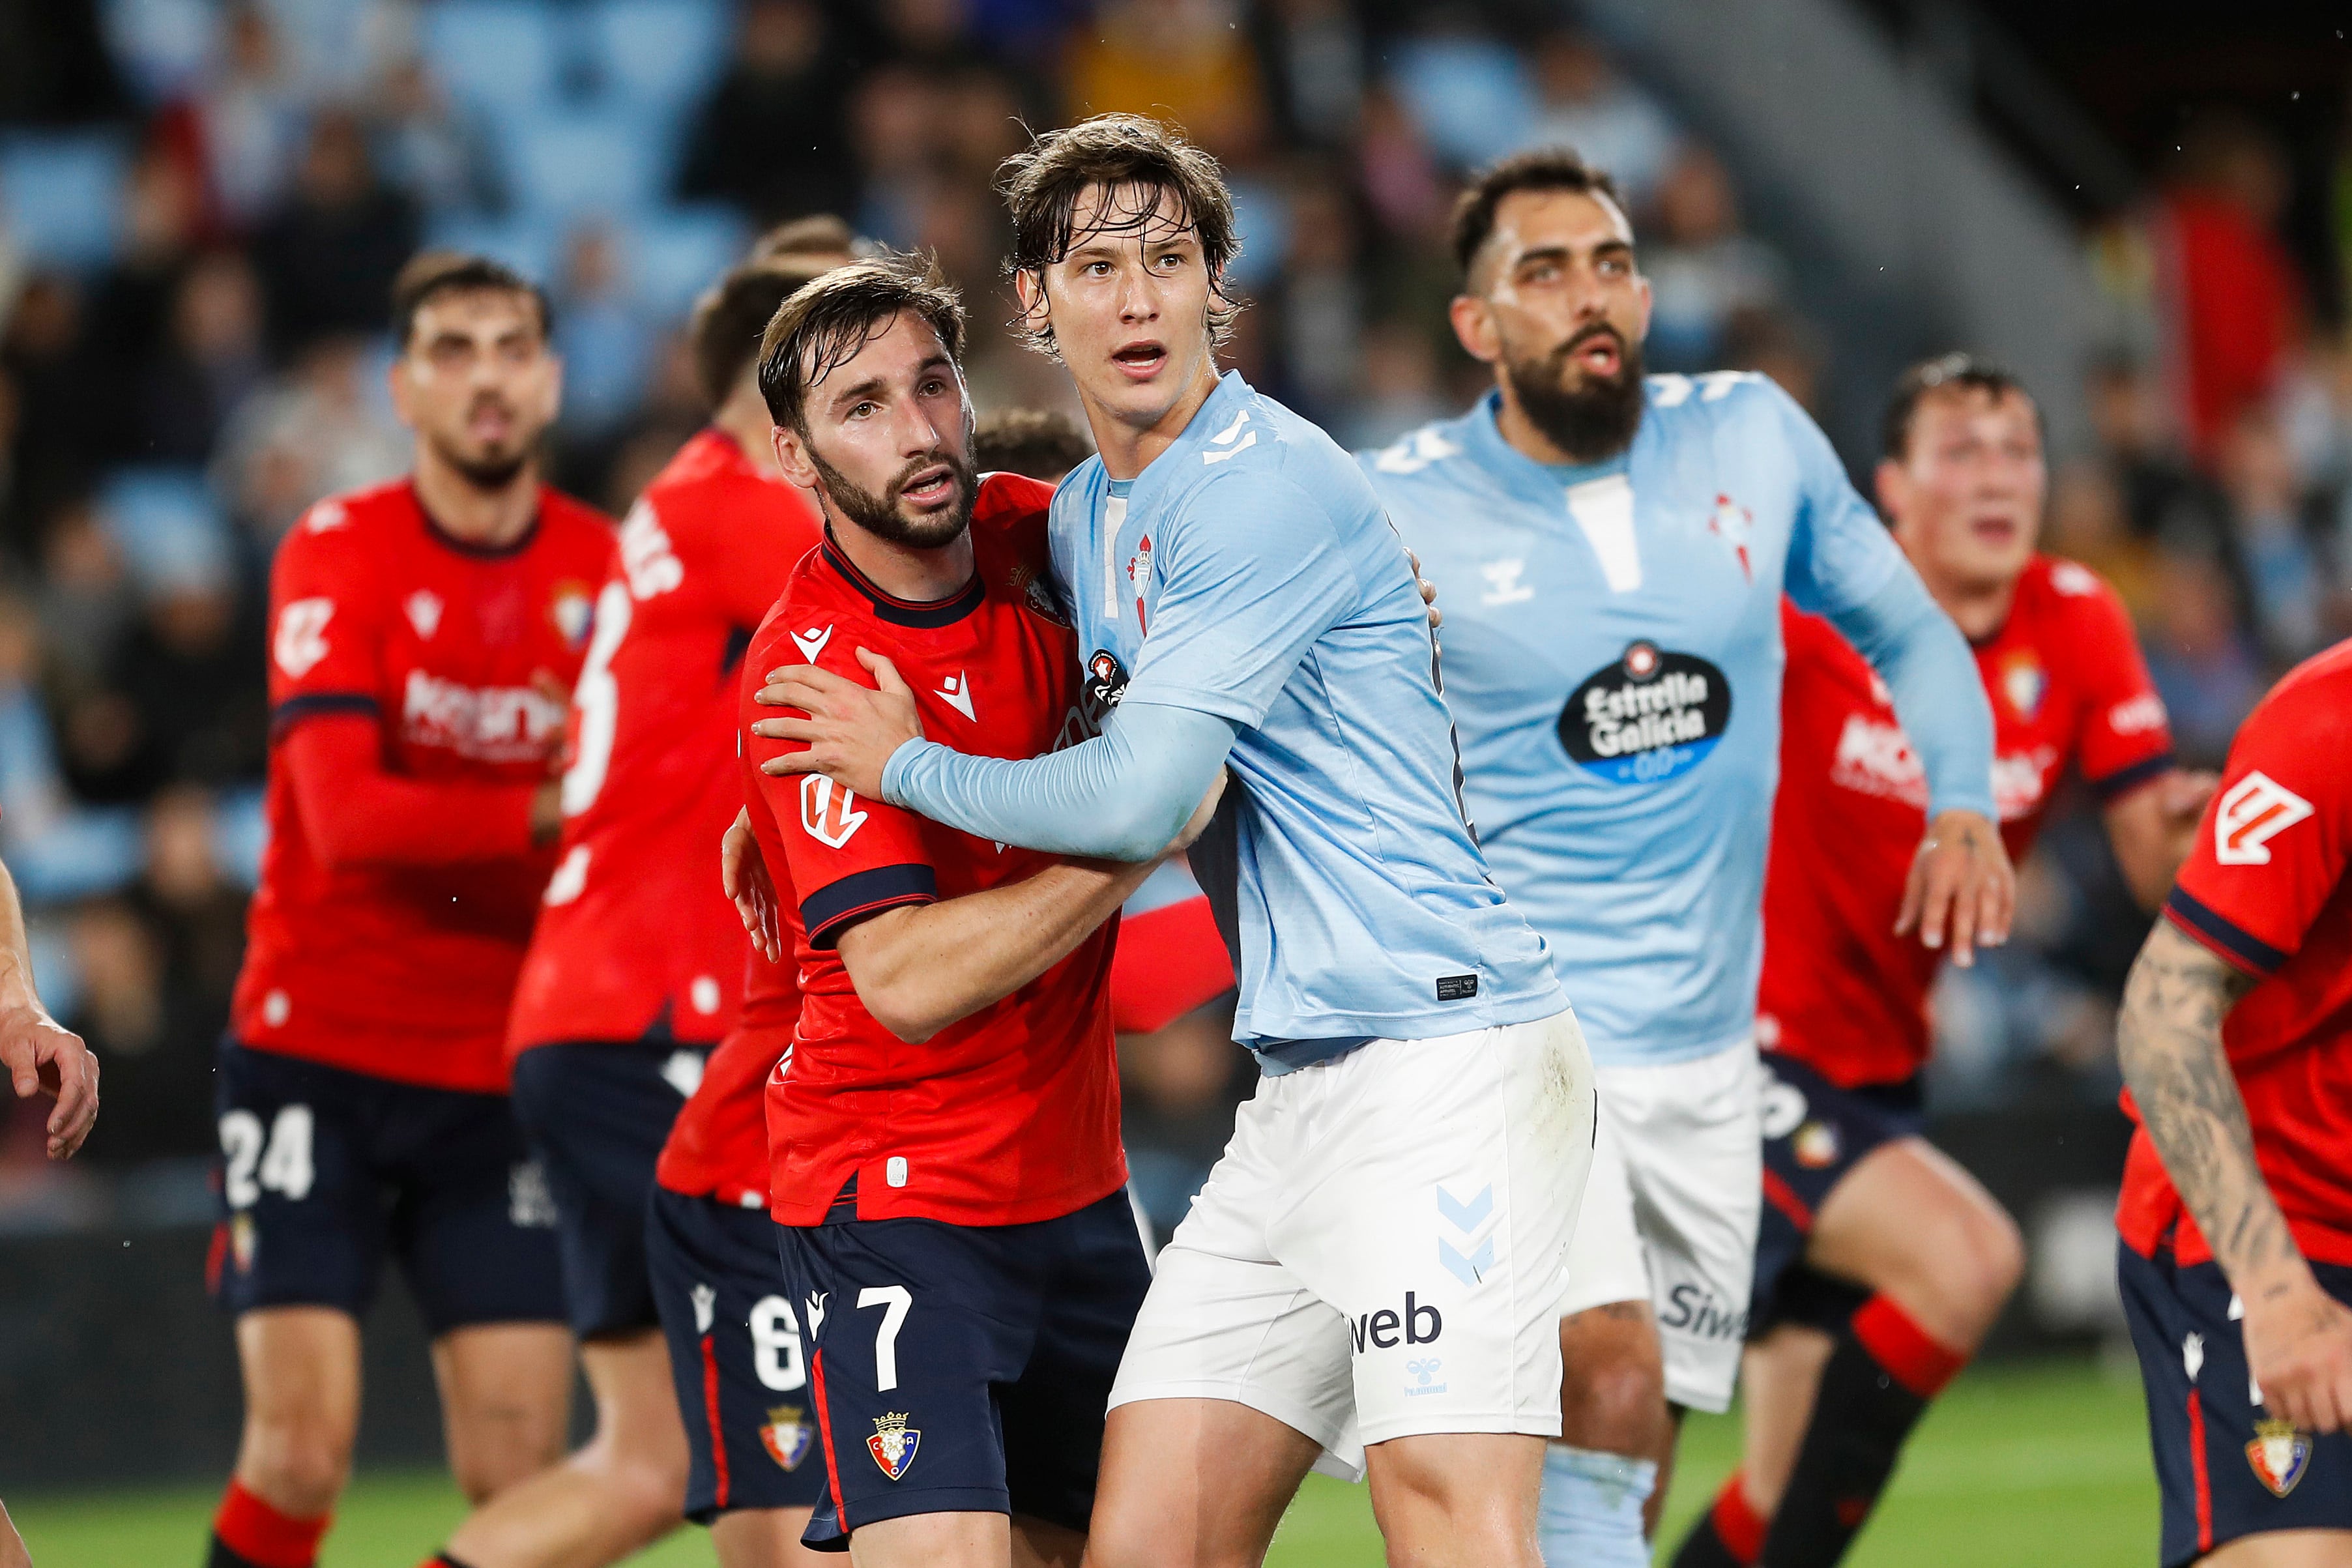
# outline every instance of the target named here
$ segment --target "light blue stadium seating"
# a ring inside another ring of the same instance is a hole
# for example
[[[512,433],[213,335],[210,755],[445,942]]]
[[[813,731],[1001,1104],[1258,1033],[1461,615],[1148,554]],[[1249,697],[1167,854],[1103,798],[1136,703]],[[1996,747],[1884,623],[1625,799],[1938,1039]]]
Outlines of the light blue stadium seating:
[[[562,22],[552,7],[529,0],[442,0],[422,9],[421,40],[425,59],[436,77],[449,90],[486,112],[499,114],[523,106],[545,104],[555,99],[562,84],[567,52]]]
[[[430,247],[489,256],[543,285],[551,282],[558,259],[561,234],[555,224],[522,215],[501,216],[458,213],[436,216],[427,232],[426,242]]]
[[[151,102],[163,100],[194,83],[208,68],[215,51],[217,7],[205,0],[104,0],[100,20],[109,47],[132,89]]]
[[[604,0],[587,10],[584,18],[591,67],[607,91],[677,113],[688,110],[705,95],[723,68],[734,24],[734,7],[724,0]]]
[[[610,103],[503,117],[499,141],[513,200],[524,211],[564,219],[585,214],[625,216],[656,204],[668,186],[677,142],[668,116]]]
[[[215,497],[199,470],[150,467],[118,469],[102,483],[98,497],[105,526],[133,578],[150,590],[178,584],[226,581],[232,568],[228,525]]]
[[[652,210],[639,216],[627,229],[626,256],[634,297],[642,310],[657,321],[682,318],[697,295],[744,253],[751,237],[747,224],[735,209],[717,205],[696,205]]]
[[[1459,167],[1475,167],[1508,153],[1537,113],[1532,88],[1520,59],[1503,43],[1486,37],[1419,38],[1399,45],[1392,53],[1392,80],[1438,155]]]
[[[21,132],[0,136],[0,205],[9,232],[35,262],[69,268],[92,268],[112,258],[120,237],[128,158],[123,138],[112,132]]]

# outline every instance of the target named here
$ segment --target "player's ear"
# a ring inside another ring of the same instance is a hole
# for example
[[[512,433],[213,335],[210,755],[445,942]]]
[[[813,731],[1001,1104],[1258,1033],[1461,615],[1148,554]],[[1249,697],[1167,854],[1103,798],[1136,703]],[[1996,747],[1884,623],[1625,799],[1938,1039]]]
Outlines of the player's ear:
[[[408,356],[404,350],[395,353],[387,368],[387,382],[392,405],[400,423],[404,426],[413,427],[415,423],[412,413],[412,387],[407,365]]]
[[[787,481],[800,488],[813,489],[816,488],[817,475],[814,465],[811,462],[804,437],[790,426],[778,425],[772,426],[772,440],[779,468]]]
[[[1033,334],[1044,332],[1050,324],[1042,269],[1024,268],[1014,272],[1013,280],[1023,328]]]
[[[1908,479],[1901,464],[1890,458],[1880,460],[1874,472],[1874,491],[1882,515],[1891,521],[1901,516],[1908,491]]]
[[[1491,306],[1484,298],[1464,292],[1455,296],[1449,304],[1449,319],[1458,341],[1465,352],[1479,362],[1492,363],[1501,357],[1501,348]]]

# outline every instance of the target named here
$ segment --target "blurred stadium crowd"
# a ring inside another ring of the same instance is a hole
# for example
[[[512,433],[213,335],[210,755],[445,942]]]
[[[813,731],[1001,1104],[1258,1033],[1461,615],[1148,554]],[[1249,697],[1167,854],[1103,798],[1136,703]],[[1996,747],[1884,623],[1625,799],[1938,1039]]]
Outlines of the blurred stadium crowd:
[[[1231,353],[1251,380],[1359,447],[1377,444],[1475,395],[1485,375],[1451,344],[1444,220],[1460,172],[1524,144],[1565,141],[1615,174],[1629,198],[1657,298],[1652,369],[1760,368],[1811,403],[1839,324],[1801,321],[1786,304],[1792,260],[1748,228],[1726,162],[1554,3],[1425,5],[1377,0],[46,0],[0,8],[0,846],[35,909],[43,994],[105,1058],[107,1113],[80,1171],[47,1169],[31,1107],[0,1127],[0,1228],[68,1224],[106,1200],[108,1168],[210,1150],[210,1062],[240,953],[268,736],[262,620],[270,550],[310,500],[401,471],[407,448],[384,396],[386,285],[419,244],[487,249],[550,283],[567,380],[554,479],[617,514],[703,416],[677,327],[691,299],[766,221],[832,210],[882,241],[932,250],[976,304],[971,376],[982,408],[1059,402],[1065,381],[1012,339],[992,170],[1032,126],[1118,109],[1181,122],[1232,173],[1245,243],[1236,281],[1254,302]],[[2279,232],[2289,163],[2261,129],[2222,117],[2192,126],[2141,204],[2091,239],[2118,308],[2115,353],[2085,370],[2096,449],[2054,455],[2047,545],[2107,574],[2135,611],[2189,760],[2210,764],[2273,671],[2352,626],[2352,352],[2323,305],[2345,297],[2343,258],[2292,253]],[[2053,832],[2026,876],[2026,942],[1947,990],[1938,1090],[1947,1105],[2113,1092],[2110,995],[2144,931],[2087,816]],[[1132,1144],[1156,1209],[1177,1205],[1223,1142],[1247,1065],[1213,1015],[1127,1046]],[[2352,135],[2333,177],[2352,194]]]

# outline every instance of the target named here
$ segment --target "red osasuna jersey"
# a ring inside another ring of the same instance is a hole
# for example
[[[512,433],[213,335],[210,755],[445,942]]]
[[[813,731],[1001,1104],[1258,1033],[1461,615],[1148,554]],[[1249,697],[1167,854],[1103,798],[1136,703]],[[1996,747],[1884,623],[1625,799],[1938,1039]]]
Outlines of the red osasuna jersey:
[[[1759,1002],[1759,1044],[1800,1059],[1841,1087],[1901,1082],[1919,1070],[1929,1053],[1928,994],[1942,955],[1893,931],[1909,868],[1924,832],[1928,795],[1924,769],[1899,726],[1886,689],[1859,653],[1826,621],[1782,602],[1787,662],[1783,686],[1781,761],[1764,906],[1766,944]],[[2030,847],[2053,791],[2071,763],[2104,802],[2164,774],[2173,763],[2169,727],[2121,601],[2097,574],[2074,563],[2036,555],[2022,574],[2004,626],[1974,650],[1995,720],[1994,796],[2008,852],[2016,860]]]
[[[562,739],[563,705],[540,688],[573,682],[590,637],[594,595],[614,544],[608,519],[545,488],[533,525],[514,545],[489,551],[444,533],[405,480],[317,503],[284,539],[272,569],[269,686],[274,726],[267,803],[268,845],[248,920],[248,949],[233,1000],[232,1030],[244,1045],[408,1083],[501,1092],[508,1079],[502,1045],[514,984],[553,856],[530,844],[530,802]]]
[[[752,821],[788,913],[785,939],[796,956],[802,1002],[791,1051],[770,1079],[767,1099],[772,1213],[781,1224],[814,1225],[854,1176],[860,1218],[918,1216],[972,1226],[1027,1223],[1066,1215],[1115,1191],[1126,1179],[1108,986],[1116,922],[1109,921],[1034,982],[917,1046],[902,1042],[874,1020],[859,998],[834,945],[847,924],[898,905],[930,903],[1022,880],[1051,866],[1053,856],[971,837],[812,775],[769,778],[757,764],[799,745],[750,735],[760,671],[804,661],[866,681],[859,647],[888,655],[914,692],[926,731],[973,754],[1026,759],[1087,737],[1094,728],[1081,702],[1076,638],[1055,608],[1045,581],[1047,485],[996,474],[982,479],[971,528],[976,575],[968,588],[935,605],[900,602],[870,584],[830,542],[801,564],[752,645],[740,717]]]
[[[708,428],[680,449],[627,515],[596,604],[595,630],[573,696],[574,757],[563,779],[564,837],[517,988],[507,1043],[513,1051],[551,1042],[664,1040],[698,1046],[718,1042],[735,1023],[749,947],[739,919],[719,886],[718,843],[742,802],[734,736],[740,656],[794,566],[820,540],[823,528],[812,497],[756,468],[729,435]]]
[[[2259,1168],[2306,1258],[2352,1266],[2352,640],[2311,658],[2286,676],[2244,721],[2164,913],[2175,926],[2258,982],[2242,996],[2222,1025],[2222,1042],[2245,1104]],[[2143,1130],[2136,1132],[2127,1159],[2117,1224],[2124,1240],[2145,1256],[2169,1241],[2183,1266],[2212,1257]]]

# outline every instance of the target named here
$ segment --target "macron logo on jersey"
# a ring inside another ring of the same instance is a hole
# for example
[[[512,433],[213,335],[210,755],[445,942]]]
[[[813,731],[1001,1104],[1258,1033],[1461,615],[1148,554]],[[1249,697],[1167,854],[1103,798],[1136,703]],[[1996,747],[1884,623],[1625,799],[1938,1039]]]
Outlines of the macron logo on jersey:
[[[946,679],[935,694],[961,713],[969,721],[976,722],[975,708],[968,679],[961,670],[956,676]]]
[[[789,635],[807,662],[814,664],[833,635],[834,627],[829,625],[820,629],[813,628],[805,634],[795,632]]]
[[[2259,771],[2251,772],[2223,794],[2218,803],[2214,824],[2214,852],[2217,862],[2225,865],[2269,864],[2273,858],[2267,842],[2286,828],[2314,815],[2314,807],[2305,799]]]
[[[842,849],[866,819],[869,813],[856,808],[855,792],[820,773],[803,774],[801,794],[803,826],[809,835],[832,848]]]
[[[280,611],[273,644],[273,658],[288,679],[299,679],[318,665],[331,650],[323,634],[336,609],[331,598],[313,597],[289,602]]]

